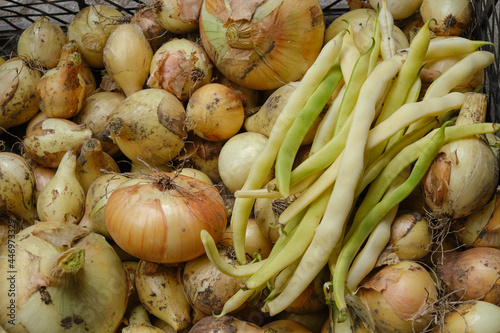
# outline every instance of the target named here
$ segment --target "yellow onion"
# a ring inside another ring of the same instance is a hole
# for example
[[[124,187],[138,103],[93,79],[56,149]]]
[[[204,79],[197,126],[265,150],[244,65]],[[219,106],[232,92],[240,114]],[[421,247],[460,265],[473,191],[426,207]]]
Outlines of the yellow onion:
[[[498,319],[500,316],[500,307],[491,303],[482,301],[472,301],[470,302],[462,302],[455,308],[449,311],[444,318],[444,322],[439,324],[431,333],[448,332],[489,333],[500,333],[500,325],[498,325]]]
[[[484,139],[478,136],[447,142],[442,148],[429,168],[421,183],[425,201],[432,213],[437,217],[447,216],[455,219],[469,215],[490,201],[496,190],[499,177],[499,168],[497,156]],[[483,122],[486,116],[486,109],[487,99],[485,95],[478,93],[466,93],[462,107],[456,121],[456,125],[478,123]]]
[[[308,328],[302,324],[296,321],[289,319],[281,319],[279,320],[274,320],[262,326],[263,329],[270,330],[273,332],[278,333],[296,332],[297,333],[312,333],[312,331]]]
[[[123,17],[123,14],[115,8],[107,5],[99,5],[95,4],[84,8],[77,13],[71,21],[68,27],[67,34],[68,40],[75,40],[78,44],[79,50],[87,63],[93,68],[104,68],[103,55],[103,50],[110,34]]]
[[[140,26],[134,23],[124,23],[117,26],[110,34],[103,50],[103,61],[106,70],[127,96],[142,89],[149,74],[149,69],[153,55],[153,51],[149,43],[144,35]]]
[[[446,284],[448,291],[454,299],[463,301],[476,300],[482,300],[500,306],[500,249],[485,247],[476,247],[460,251],[447,252],[443,254],[443,261],[442,265],[438,265],[436,270],[439,278]]]
[[[401,1],[397,0],[386,0],[387,8],[395,20],[399,20],[407,18],[414,14],[419,8],[422,2],[422,0]],[[377,10],[377,6],[382,6],[382,0],[368,0],[373,9]]]
[[[46,72],[39,81],[37,87],[37,95],[39,102],[39,109],[43,112],[50,118],[63,118],[67,119],[72,117],[78,113],[82,108],[86,97],[86,89],[85,82],[79,74],[82,63],[81,53],[77,52],[73,52],[68,55],[63,64]]]
[[[233,193],[242,188],[247,178],[250,171],[250,168],[257,155],[264,149],[268,139],[265,135],[253,132],[243,132],[235,135],[227,141],[225,143],[221,149],[218,162],[219,168],[219,173],[222,180],[228,189]],[[273,175],[273,169],[267,177],[266,182],[270,181]]]
[[[182,285],[187,298],[192,307],[196,310],[206,315],[218,314],[222,312],[225,303],[239,291],[241,286],[244,282],[243,278],[232,277],[224,274],[212,263],[205,254],[199,257],[186,262],[182,274]],[[234,253],[227,247],[219,250],[221,257],[227,262],[234,265],[235,261]],[[246,302],[242,307],[250,303]],[[241,306],[238,311],[242,310]]]
[[[323,14],[319,1],[315,0],[296,1],[292,0],[267,1],[253,0],[243,2],[239,1],[209,0],[203,2],[200,15],[200,32],[202,43],[210,58],[219,71],[230,80],[242,86],[258,90],[275,89],[287,83],[300,79],[316,58],[323,45],[325,26]]]
[[[109,119],[108,126],[111,137],[124,155],[134,162],[141,160],[152,166],[159,165],[170,161],[178,155],[183,147],[186,134],[184,127],[185,109],[181,102],[173,94],[161,89],[143,89],[127,97],[119,106],[115,114]]]
[[[102,91],[94,94],[85,100],[85,104],[81,111],[71,120],[77,124],[83,124],[92,131],[92,137],[93,137],[99,140],[104,151],[113,156],[120,151],[118,147],[112,140],[107,125],[109,120],[117,111],[119,105],[125,100],[126,96],[123,93]]]
[[[49,182],[41,191],[37,199],[37,210],[40,221],[60,221],[78,224],[84,213],[85,207],[85,192],[78,180],[75,173],[76,167],[77,156],[73,151],[69,150],[65,154],[62,159],[53,178]]]
[[[181,266],[169,266],[141,260],[138,265],[135,274],[135,284],[139,298],[146,310],[156,317],[169,324],[176,332],[187,329],[191,323],[191,308],[185,295],[182,283],[181,270]]]
[[[19,219],[26,221],[28,224],[32,224],[37,217],[35,197],[36,185],[33,170],[26,160],[22,156],[8,152],[0,152],[0,215],[8,216],[12,215]]]
[[[356,294],[367,307],[376,325],[378,332],[419,332],[428,327],[432,319],[431,314],[433,304],[437,299],[437,290],[432,276],[422,265],[412,261],[402,261],[396,264],[384,266],[361,284]]]
[[[217,73],[213,82],[222,84],[233,89],[240,99],[243,105],[245,111],[245,115],[249,115],[255,113],[259,109],[261,101],[260,91],[253,89],[247,88],[233,82],[220,73]]]
[[[33,161],[42,166],[56,169],[65,153],[69,150],[80,147],[84,142],[92,136],[92,131],[84,125],[78,125],[71,121],[66,119],[56,118],[47,118],[36,124],[33,128],[26,136],[23,141],[23,145],[26,153]]]
[[[278,227],[278,220],[280,215],[289,204],[285,198],[264,198],[262,197],[255,200],[254,209],[254,215],[256,223],[263,234],[268,235],[268,236],[272,242],[276,242],[280,236],[280,231]],[[266,188],[276,186],[276,180],[275,178],[266,184]],[[290,197],[294,199],[294,196]]]
[[[154,14],[152,7],[144,4],[139,4],[136,9],[131,20],[131,22],[136,24],[140,26],[146,38],[150,44],[154,53],[163,43],[164,43],[173,37],[171,32],[168,31],[159,24]]]
[[[500,249],[500,229],[499,225],[500,221],[500,203],[498,189],[493,199],[475,212],[459,220],[453,224],[455,232],[460,242],[467,247],[492,247]]]
[[[24,30],[19,38],[17,46],[17,56],[25,56],[35,60],[41,64],[44,68],[54,68],[59,61],[62,46],[67,42],[67,38],[64,32],[60,26],[50,21],[49,17],[41,16]]]
[[[28,123],[26,124],[25,133],[27,135],[29,135],[35,126],[42,121],[48,118],[44,113],[40,111],[36,115],[32,117]]]
[[[4,130],[27,122],[39,112],[38,103],[36,96],[36,88],[42,74],[30,64],[27,59],[16,57],[7,61],[0,65],[0,133]]]
[[[213,185],[213,183],[210,178],[210,177],[201,171],[193,168],[183,168],[178,171],[179,175],[180,174],[194,178],[196,180],[201,181],[207,184],[208,185]]]
[[[48,168],[40,166],[35,163],[33,163],[32,167],[36,185],[35,188],[36,198],[39,194],[47,184],[54,176],[56,172],[56,169],[52,168]]]
[[[264,259],[268,257],[271,251],[272,247],[272,243],[268,236],[262,232],[254,218],[249,218],[247,224],[245,235],[245,251],[247,255],[251,258],[259,258]],[[233,245],[232,238],[232,232],[231,225],[228,225],[224,233],[223,237],[217,245],[224,247],[228,247]]]
[[[152,4],[154,14],[159,24],[166,30],[176,34],[183,34],[196,31],[198,30],[198,23],[201,4],[204,0],[154,0]]]
[[[458,36],[465,32],[471,25],[473,21],[473,2],[469,0],[423,0],[419,10],[420,13],[424,22],[426,22],[430,19],[435,19],[429,23],[429,28],[437,35],[443,35]]]
[[[209,141],[226,141],[239,132],[243,124],[245,115],[243,105],[238,95],[230,88],[218,83],[209,83],[194,91],[189,99],[186,108],[186,118],[185,123],[188,131],[192,131],[197,135]]]
[[[208,56],[203,48],[197,43],[185,38],[174,38],[163,44],[154,54],[150,67],[150,76],[147,81],[147,85],[151,88],[160,88],[170,92],[178,98],[182,100],[187,100],[195,90],[204,85],[211,82],[213,73],[213,66]]]
[[[121,330],[122,333],[164,333],[165,331],[159,328],[152,325],[149,318],[149,314],[141,304],[138,304],[131,310],[128,319],[128,325]]]
[[[227,216],[223,200],[216,189],[191,177],[169,173],[162,173],[155,175],[146,175],[138,182],[132,178],[132,185],[123,184],[109,196],[105,209],[105,219],[108,230],[115,242],[124,250],[134,256],[144,260],[161,263],[177,263],[187,261],[202,255],[205,251],[200,236],[200,230],[207,230],[217,243],[222,237],[222,233],[227,223]]]
[[[80,226],[90,229],[92,231],[102,235],[111,240],[112,238],[107,229],[106,222],[104,217],[105,205],[111,193],[123,183],[129,180],[129,178],[121,174],[104,174],[96,179],[90,186],[86,193],[85,202],[85,211],[83,216],[79,223]]]
[[[230,315],[224,315],[222,316],[208,316],[200,320],[193,325],[189,332],[192,333],[232,333],[236,332],[255,333],[266,333],[265,329],[261,328],[255,324],[242,320]]]
[[[13,274],[9,257],[12,252],[7,245],[0,246],[0,276],[2,281],[0,289],[0,325],[10,332],[16,328],[23,328],[22,332],[95,332],[114,333],[121,322],[126,309],[129,289],[129,283],[121,261],[109,243],[101,236],[75,225],[61,222],[40,222],[19,232],[15,240],[15,270]],[[9,289],[13,289],[15,293],[9,294]]]

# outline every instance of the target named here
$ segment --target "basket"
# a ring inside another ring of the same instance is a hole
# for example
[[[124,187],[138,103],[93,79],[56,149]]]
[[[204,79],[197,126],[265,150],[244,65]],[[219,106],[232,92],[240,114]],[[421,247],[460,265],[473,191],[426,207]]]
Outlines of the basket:
[[[18,39],[23,30],[41,16],[45,16],[65,29],[76,13],[85,7],[94,4],[104,4],[115,8],[127,15],[132,15],[139,4],[146,3],[151,0],[23,0],[0,0],[0,56],[7,58],[16,50]],[[487,46],[483,49],[496,53],[496,62],[486,69],[484,92],[488,93],[488,121],[500,122],[500,90],[498,78],[500,63],[500,39],[498,30],[500,10],[498,0],[473,1],[475,8],[475,24],[467,34],[471,38],[478,40],[488,40],[498,47]],[[320,0],[327,24],[350,9],[346,0]]]

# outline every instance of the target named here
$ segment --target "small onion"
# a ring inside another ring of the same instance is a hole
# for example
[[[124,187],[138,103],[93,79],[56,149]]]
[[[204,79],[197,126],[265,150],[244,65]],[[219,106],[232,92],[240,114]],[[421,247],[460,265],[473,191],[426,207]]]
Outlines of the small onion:
[[[268,236],[262,232],[254,218],[248,219],[245,236],[245,251],[247,255],[251,258],[258,256],[262,259],[268,258],[272,248],[272,243]],[[232,246],[232,233],[231,224],[225,230],[223,237],[217,245],[225,247]]]
[[[500,307],[491,303],[482,301],[473,301],[469,302],[461,302],[456,308],[451,310],[444,318],[444,322],[436,327],[431,333],[448,332],[494,333],[500,333],[500,326],[498,323],[498,319],[500,316]]]
[[[161,263],[178,263],[193,259],[201,255],[205,252],[200,236],[200,230],[207,230],[217,243],[222,237],[222,233],[227,223],[227,216],[224,203],[220,195],[216,189],[204,183],[183,175],[176,175],[169,173],[163,173],[156,176],[146,176],[138,182],[132,178],[133,184],[129,186],[124,184],[113,192],[106,203],[105,212],[105,219],[108,230],[116,243],[124,250],[132,255],[144,260]]]
[[[133,93],[142,89],[149,74],[149,68],[153,55],[153,51],[140,26],[134,23],[124,23],[119,25],[110,33],[103,50],[103,60],[105,69],[124,92],[127,97]]]
[[[435,19],[429,23],[429,28],[437,35],[443,35],[458,36],[465,32],[469,28],[473,21],[473,2],[470,0],[423,0],[420,9],[420,13],[424,22],[426,22],[430,19]]]
[[[44,68],[53,68],[58,64],[61,53],[62,46],[67,42],[67,38],[64,32],[60,26],[50,21],[50,20],[47,16],[42,16],[24,30],[19,38],[17,46],[17,52],[18,56],[25,56],[35,60],[41,64]]]
[[[92,5],[84,8],[77,13],[69,24],[67,32],[68,40],[75,40],[83,57],[90,67],[95,68],[104,68],[103,55],[103,49],[110,34],[123,17],[123,15],[119,10],[107,5]]]
[[[404,19],[409,17],[416,12],[419,8],[423,0],[412,0],[408,1],[392,0],[386,0],[387,8],[395,20],[399,20]],[[377,10],[377,6],[382,6],[382,0],[368,0],[373,9]]]
[[[185,113],[184,106],[173,94],[161,89],[143,89],[127,97],[118,107],[115,114],[109,119],[108,126],[111,137],[123,153],[133,162],[137,162],[141,159],[150,165],[154,166],[168,162],[175,158],[183,148],[186,135],[184,127]]]
[[[478,247],[460,251],[456,251],[444,253],[444,260],[442,265],[437,266],[437,272],[438,276],[446,285],[454,298],[462,301],[475,300],[482,300],[500,306],[500,249],[485,247]]]
[[[213,66],[204,49],[198,44],[190,40],[183,38],[174,38],[163,44],[154,54],[150,67],[150,76],[146,84],[151,88],[160,88],[172,93],[178,98],[182,100],[187,100],[196,89],[212,81]]]
[[[249,174],[252,163],[258,155],[264,148],[268,140],[268,138],[262,134],[253,132],[244,132],[235,135],[226,142],[225,143],[220,152],[218,163],[220,176],[223,182],[229,190],[233,193],[242,188]],[[266,182],[270,181],[273,175],[274,170],[271,170],[267,177]]]
[[[199,14],[202,0],[154,0],[152,5],[153,7],[153,12],[159,24],[165,29],[175,34],[182,34],[197,31],[199,26],[198,22],[199,20]]]
[[[221,313],[226,302],[237,293],[244,282],[243,278],[232,277],[224,274],[212,263],[206,255],[187,261],[185,264],[182,276],[182,285],[188,300],[194,309],[201,312],[206,315],[209,315]],[[235,261],[234,253],[231,253],[229,248],[218,250],[222,258],[227,262],[234,265]],[[246,302],[242,307],[250,303]],[[236,311],[241,311],[241,307]]]
[[[37,85],[42,75],[38,70],[31,66],[28,60],[19,57],[15,57],[7,61],[0,65],[0,133],[4,130],[27,122],[38,113],[39,109],[36,94]]]
[[[408,261],[402,261],[396,264],[385,266],[362,283],[356,294],[368,308],[373,319],[376,325],[381,332],[404,332],[411,333],[421,331],[429,325],[432,319],[431,315],[432,305],[437,299],[437,290],[433,278],[425,268],[416,262]]]
[[[322,47],[323,43],[325,28],[324,18],[320,3],[316,0],[305,0],[299,1],[289,0],[264,2],[259,0],[241,1],[205,0],[202,6],[200,16],[200,32],[202,43],[210,58],[220,72],[230,80],[242,86],[258,90],[275,89],[289,82],[299,80],[312,64]]]
[[[190,98],[186,107],[186,119],[185,123],[188,130],[192,131],[197,135],[209,141],[222,141],[227,140],[239,132],[243,124],[245,115],[242,102],[237,94],[230,88],[221,84],[215,83],[209,83],[194,91]]]
[[[194,178],[196,180],[201,181],[209,185],[213,185],[213,183],[208,175],[207,175],[201,171],[193,168],[184,168],[180,169],[179,174],[180,174]]]

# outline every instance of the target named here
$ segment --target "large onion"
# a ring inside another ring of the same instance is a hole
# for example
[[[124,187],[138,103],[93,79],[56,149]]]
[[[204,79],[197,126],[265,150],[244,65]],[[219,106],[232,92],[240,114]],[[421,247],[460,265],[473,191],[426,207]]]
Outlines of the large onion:
[[[200,230],[207,230],[217,242],[222,237],[222,233],[227,223],[227,216],[223,200],[216,189],[191,177],[166,173],[155,176],[146,175],[143,179],[133,179],[131,185],[123,184],[110,195],[105,208],[105,220],[109,232],[117,244],[127,252],[141,259],[161,263],[177,263],[187,261],[202,255],[205,251],[200,236]]]
[[[203,2],[200,17],[200,33],[202,42],[208,54],[217,68],[229,79],[245,87],[262,90],[267,89],[274,89],[286,83],[298,80],[305,72],[316,58],[323,44],[325,24],[320,3],[316,0],[271,0],[263,2],[259,0],[239,1],[207,0]]]

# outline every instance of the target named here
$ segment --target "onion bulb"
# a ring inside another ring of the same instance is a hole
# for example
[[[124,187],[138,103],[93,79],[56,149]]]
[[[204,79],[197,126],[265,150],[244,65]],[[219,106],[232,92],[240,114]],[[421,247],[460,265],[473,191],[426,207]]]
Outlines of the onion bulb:
[[[442,265],[437,266],[437,272],[438,276],[446,285],[453,298],[461,301],[476,300],[482,300],[500,306],[500,249],[485,247],[477,247],[459,251],[448,252],[443,254],[444,259]]]
[[[216,242],[220,240],[227,223],[227,216],[224,203],[220,195],[216,189],[191,177],[169,173],[161,173],[156,175],[146,175],[138,182],[132,178],[132,185],[123,184],[109,196],[105,209],[105,219],[108,230],[115,242],[124,250],[130,254],[141,259],[159,263],[178,263],[193,259],[205,253],[204,247],[200,237],[200,230],[207,230]]]
[[[188,130],[192,131],[197,135],[209,141],[224,141],[229,139],[239,132],[244,122],[245,114],[242,102],[237,94],[230,88],[218,83],[209,83],[194,91],[189,99],[186,109],[186,118],[185,123]]]
[[[154,326],[153,327],[149,318],[149,314],[146,310],[143,305],[139,304],[131,309],[130,314],[128,318],[128,325],[121,330],[122,333],[164,333],[164,330]]]
[[[124,92],[127,97],[133,93],[142,89],[149,74],[149,69],[153,55],[153,51],[140,26],[134,23],[124,23],[119,25],[110,33],[103,50],[103,60],[105,69]]]
[[[436,217],[446,216],[456,219],[466,216],[477,210],[490,201],[496,190],[499,177],[499,167],[497,157],[486,141],[482,137],[475,136],[445,143],[429,168],[421,183],[421,186],[427,206]],[[486,109],[487,99],[485,95],[478,93],[466,93],[460,112],[456,121],[456,125],[483,122],[486,116]]]
[[[6,296],[0,297],[0,325],[10,332],[18,328],[24,328],[23,332],[97,332],[114,333],[121,322],[126,309],[129,287],[127,276],[120,259],[104,237],[91,232],[76,225],[60,222],[41,222],[20,231],[16,237],[15,248],[15,272],[13,276],[8,244],[0,246],[0,277],[4,282],[0,284],[0,293]],[[15,294],[8,294],[11,288],[15,290]]]
[[[199,26],[198,22],[199,20],[199,15],[201,4],[204,0],[154,0],[152,5],[153,7],[153,12],[159,24],[167,31],[177,34],[184,34],[197,31]]]
[[[42,74],[31,65],[27,59],[16,57],[7,61],[0,65],[0,133],[4,130],[27,122],[38,113],[39,109],[36,94],[37,85],[42,75]]]
[[[8,152],[0,152],[0,215],[8,216],[12,215],[18,219],[25,220],[28,224],[32,224],[37,218],[35,195],[36,186],[33,170],[26,160],[22,156]]]
[[[243,278],[232,277],[224,274],[212,263],[205,254],[199,257],[186,262],[182,274],[182,285],[187,298],[193,308],[205,315],[209,315],[221,313],[226,302],[237,293],[244,282]],[[234,265],[235,261],[234,252],[232,253],[231,248],[219,249],[220,256],[227,262]],[[249,303],[246,301],[242,307]],[[241,306],[238,311],[242,309]]]
[[[296,321],[289,319],[281,319],[279,320],[274,320],[262,326],[263,329],[270,330],[273,332],[278,333],[296,332],[297,333],[312,333],[312,331],[308,328],[302,324]]]
[[[249,218],[247,224],[245,235],[245,251],[247,255],[251,258],[259,258],[264,259],[268,257],[271,251],[272,247],[272,243],[268,236],[262,232],[262,231],[254,218]],[[224,235],[218,245],[224,247],[233,246],[232,237],[232,230],[230,224],[225,230]]]
[[[124,15],[118,10],[108,5],[92,5],[84,8],[77,13],[71,21],[68,27],[67,34],[68,40],[75,40],[83,57],[90,67],[95,68],[104,68],[103,55],[103,50],[110,34],[123,18]]]
[[[500,307],[491,303],[482,301],[473,301],[469,302],[461,302],[456,308],[449,311],[446,315],[443,323],[435,327],[430,333],[449,332],[459,332],[482,333],[500,333],[500,326],[498,323],[498,319],[500,316]]]
[[[139,4],[136,9],[131,20],[131,23],[134,23],[140,26],[146,38],[150,44],[154,53],[163,43],[164,43],[173,37],[171,33],[161,26],[158,22],[153,11],[153,7],[143,4]]]
[[[222,316],[208,316],[200,320],[193,325],[189,332],[192,333],[232,333],[236,332],[255,333],[266,333],[265,329],[261,328],[255,324],[242,320],[230,315],[224,315]]]
[[[207,184],[208,185],[213,185],[213,183],[208,175],[207,175],[201,171],[193,168],[183,168],[178,171],[179,173],[180,174],[194,178],[196,180],[201,181]]]
[[[200,15],[200,32],[202,43],[210,58],[220,72],[230,80],[242,86],[256,90],[275,89],[289,82],[299,80],[316,58],[323,45],[325,26],[323,14],[319,1],[313,0],[296,1],[292,0],[270,1],[263,2],[259,0],[241,1],[208,0],[203,2]]]
[[[253,132],[243,132],[233,136],[227,141],[225,143],[220,152],[218,163],[219,167],[219,173],[222,180],[228,189],[233,193],[242,188],[249,174],[251,165],[260,152],[262,151],[267,143],[268,139],[265,135]],[[266,182],[270,181],[273,177],[274,170],[272,170],[267,176]]]
[[[437,35],[459,36],[464,33],[471,25],[473,21],[473,2],[470,0],[423,0],[420,9],[420,13],[424,22],[426,22],[430,19],[435,19],[429,23],[429,29]]]
[[[37,198],[39,194],[42,190],[53,177],[56,173],[56,169],[52,168],[48,168],[40,166],[35,163],[33,163],[32,167],[36,185],[35,188],[35,193]]]
[[[184,38],[174,38],[163,44],[154,54],[150,68],[150,76],[146,84],[151,88],[160,88],[170,92],[178,98],[182,100],[187,100],[195,90],[204,85],[211,82],[213,73],[213,66],[208,56],[203,48],[195,42]]]
[[[66,35],[60,26],[50,21],[49,17],[41,16],[24,30],[19,38],[17,46],[17,55],[30,58],[38,62],[45,68],[54,68],[59,61],[62,46],[68,41]]]
[[[40,221],[61,221],[78,224],[84,213],[85,207],[85,192],[76,176],[77,155],[71,150],[65,153],[62,159],[53,178],[49,182],[40,193],[37,199],[37,210]]]
[[[28,156],[39,165],[56,169],[64,155],[68,150],[80,147],[88,139],[92,137],[92,131],[83,125],[78,125],[71,121],[66,119],[56,118],[47,118],[36,124],[33,128],[26,136],[23,141],[23,145]]]
[[[92,131],[92,137],[93,137],[99,140],[104,151],[110,155],[113,156],[119,152],[119,148],[112,140],[107,125],[109,120],[117,111],[119,105],[125,100],[126,96],[123,93],[102,91],[94,94],[86,99],[85,104],[81,111],[71,120],[77,124],[82,124]]]
[[[144,89],[132,94],[123,101],[108,122],[108,127],[112,139],[118,146],[123,154],[129,158],[133,163],[142,160],[153,166],[169,162],[179,154],[183,147],[186,135],[184,127],[185,109],[181,102],[173,94],[161,89]]]
[[[399,20],[407,18],[414,14],[419,8],[423,0],[412,0],[408,1],[392,0],[386,0],[387,8],[395,20]],[[382,0],[368,0],[373,9],[377,10],[377,6],[382,6]]]
[[[135,283],[137,292],[140,300],[146,310],[156,317],[169,324],[176,332],[186,330],[190,325],[192,320],[191,315],[191,308],[183,289],[181,274],[181,266],[174,265],[169,266],[141,260],[136,268],[135,277]]]
[[[202,42],[210,57],[220,72],[230,80],[242,86],[256,90],[275,89],[289,82],[298,80],[305,72],[316,58],[323,43],[324,21],[319,1],[274,1],[266,2],[264,6],[261,1],[251,1],[243,4],[236,2],[227,4],[220,0],[204,1],[200,17],[200,32]]]
[[[422,265],[412,261],[402,261],[396,264],[384,266],[361,284],[356,294],[368,308],[377,328],[382,332],[419,332],[428,327],[432,319],[431,313],[433,304],[437,299],[437,290],[432,276]]]

